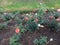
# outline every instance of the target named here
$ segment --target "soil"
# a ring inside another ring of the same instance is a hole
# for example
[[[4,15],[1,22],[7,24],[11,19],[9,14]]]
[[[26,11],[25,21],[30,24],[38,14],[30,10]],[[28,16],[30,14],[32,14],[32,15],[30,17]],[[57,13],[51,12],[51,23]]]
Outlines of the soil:
[[[47,36],[49,41],[50,38],[53,38],[53,41],[51,43],[50,41],[48,45],[60,45],[60,31],[56,32],[53,32],[52,30],[52,32],[48,29],[50,28],[41,28],[37,31],[31,32],[28,31],[23,34],[22,33],[22,37],[20,41],[21,41],[22,45],[35,45],[33,42],[33,41],[35,38],[39,38],[41,36]],[[13,23],[8,23],[10,24],[7,29],[0,30],[0,45],[9,45],[9,39],[12,35],[13,37],[13,34],[16,32],[14,30],[16,29],[10,26],[14,25],[13,26],[15,25],[15,21],[11,22]],[[1,23],[1,19],[0,21]],[[59,28],[58,30],[60,30]],[[3,21],[2,20],[2,22],[3,22]]]
[[[41,28],[37,31],[32,32],[28,32],[28,31],[23,34],[22,33],[22,38],[20,40],[22,44],[23,45],[35,45],[33,42],[33,41],[35,38],[39,38],[41,36],[47,36],[49,41],[50,38],[53,38],[53,41],[51,43],[50,41],[48,45],[60,45],[60,31],[58,32],[50,32],[50,30],[46,28]],[[0,45],[9,45],[9,39],[14,33],[14,29],[10,28],[5,30],[0,31]]]
[[[14,31],[15,30],[11,27],[7,27],[9,28],[7,29],[3,30],[5,29],[1,30],[0,31],[0,45],[9,45],[9,38],[13,35]]]
[[[22,33],[22,37],[21,41],[22,45],[35,45],[33,42],[33,41],[35,38],[39,38],[41,36],[47,36],[49,41],[50,38],[53,38],[53,41],[51,43],[50,41],[48,45],[60,45],[60,32],[50,32],[50,30],[46,28],[41,28],[37,31],[33,32],[27,32],[23,34]]]

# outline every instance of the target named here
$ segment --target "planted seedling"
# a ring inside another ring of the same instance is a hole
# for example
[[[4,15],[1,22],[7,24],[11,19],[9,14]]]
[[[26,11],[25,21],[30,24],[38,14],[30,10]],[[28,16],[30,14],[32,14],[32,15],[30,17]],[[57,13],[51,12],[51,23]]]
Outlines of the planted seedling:
[[[37,39],[36,39],[32,42],[37,45],[46,45],[48,41],[47,42],[47,38],[48,37],[44,36],[42,37],[41,37]]]

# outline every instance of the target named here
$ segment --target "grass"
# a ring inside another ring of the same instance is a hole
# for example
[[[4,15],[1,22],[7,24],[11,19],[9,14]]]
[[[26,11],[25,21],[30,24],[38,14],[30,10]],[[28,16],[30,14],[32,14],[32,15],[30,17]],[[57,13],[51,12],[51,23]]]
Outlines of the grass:
[[[39,5],[37,1],[35,0],[31,1],[33,0],[17,0],[19,1],[15,0],[7,0],[9,1],[5,0],[7,1],[1,1],[1,2],[0,6],[1,5],[0,9],[3,10],[31,10],[39,7]],[[3,3],[3,4],[2,5],[2,3]]]
[[[0,0],[0,11],[7,11],[12,10],[10,11],[17,10],[30,10],[35,9],[40,7],[39,3],[42,2],[44,2],[48,7],[52,8],[52,7],[56,8],[60,8],[60,0]]]
[[[60,0],[44,0],[45,4],[49,7],[60,8]]]

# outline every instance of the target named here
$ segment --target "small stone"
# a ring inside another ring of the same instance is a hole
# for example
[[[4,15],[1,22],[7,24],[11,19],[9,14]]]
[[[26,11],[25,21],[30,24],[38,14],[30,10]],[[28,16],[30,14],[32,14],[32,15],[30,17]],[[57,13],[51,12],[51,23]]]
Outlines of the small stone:
[[[53,41],[53,38],[50,38],[50,41]]]
[[[40,25],[40,27],[45,27],[42,25]]]
[[[40,24],[38,24],[38,27],[40,27]]]
[[[43,25],[39,24],[38,23],[38,27],[45,27]]]

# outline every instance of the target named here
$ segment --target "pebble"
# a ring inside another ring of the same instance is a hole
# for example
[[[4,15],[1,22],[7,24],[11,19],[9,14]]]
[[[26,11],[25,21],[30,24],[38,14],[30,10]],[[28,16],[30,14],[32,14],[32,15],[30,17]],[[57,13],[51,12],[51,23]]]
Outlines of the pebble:
[[[53,38],[50,38],[50,41],[53,41]]]
[[[38,23],[38,27],[45,27],[43,25],[39,24]]]

